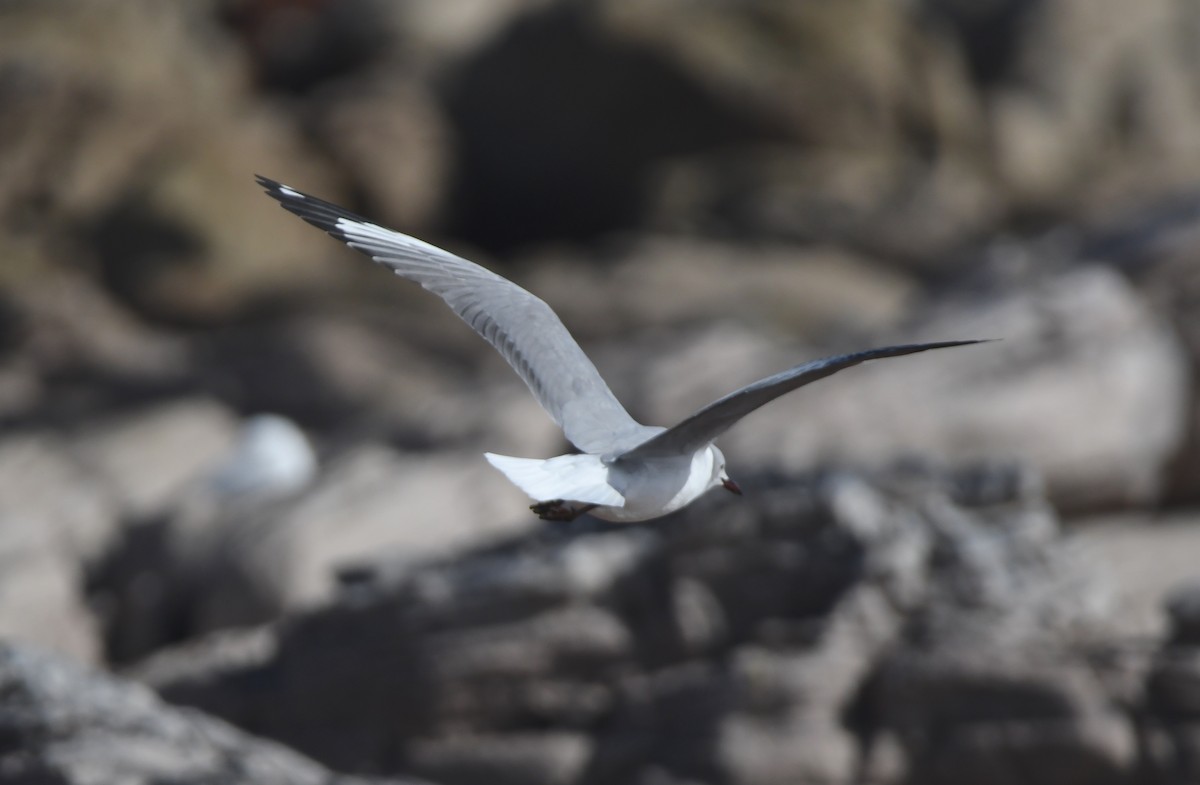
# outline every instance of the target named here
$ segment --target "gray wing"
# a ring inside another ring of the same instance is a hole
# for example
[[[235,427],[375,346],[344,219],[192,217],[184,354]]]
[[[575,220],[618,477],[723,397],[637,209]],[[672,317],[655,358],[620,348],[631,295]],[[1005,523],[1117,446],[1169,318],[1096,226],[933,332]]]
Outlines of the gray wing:
[[[645,438],[646,429],[632,419],[607,386],[592,363],[548,305],[524,289],[478,265],[412,237],[380,227],[333,204],[315,198],[258,175],[255,180],[287,210],[440,297],[505,358],[576,447],[590,453],[607,453]]]
[[[745,416],[769,402],[800,387],[866,361],[912,354],[925,351],[984,342],[976,340],[966,340],[885,347],[820,359],[802,364],[742,388],[708,405],[681,422],[618,456],[617,461],[690,454],[711,442]]]

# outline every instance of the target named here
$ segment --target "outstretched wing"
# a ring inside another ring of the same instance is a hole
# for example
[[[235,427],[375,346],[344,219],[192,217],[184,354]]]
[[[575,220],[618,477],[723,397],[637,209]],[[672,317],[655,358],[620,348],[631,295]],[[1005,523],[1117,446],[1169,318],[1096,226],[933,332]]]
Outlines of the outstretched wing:
[[[769,402],[800,387],[866,361],[912,354],[925,351],[984,342],[976,340],[966,340],[885,347],[820,359],[802,364],[744,387],[708,405],[681,422],[618,456],[617,460],[650,458],[690,454],[709,443],[745,416]]]
[[[442,298],[469,325],[498,350],[528,386],[534,395],[575,446],[588,453],[609,453],[634,439],[644,438],[645,428],[631,418],[552,309],[543,301],[517,285],[480,266],[415,238],[380,227],[339,207],[258,175],[257,182],[289,211]]]

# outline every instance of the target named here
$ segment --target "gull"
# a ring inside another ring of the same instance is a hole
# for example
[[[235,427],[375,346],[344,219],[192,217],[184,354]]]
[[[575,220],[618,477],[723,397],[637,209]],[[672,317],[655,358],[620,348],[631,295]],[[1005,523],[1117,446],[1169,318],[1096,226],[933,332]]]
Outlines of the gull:
[[[544,520],[569,521],[585,512],[613,523],[651,520],[682,508],[717,486],[741,496],[742,490],[727,474],[725,457],[713,441],[745,416],[773,400],[804,385],[868,361],[982,342],[967,340],[889,346],[813,360],[764,378],[714,401],[670,428],[643,425],[632,419],[553,310],[535,295],[481,266],[418,239],[375,224],[340,207],[259,175],[256,182],[287,210],[437,296],[503,356],[580,453],[540,459],[484,453],[487,461],[536,502],[529,508]]]

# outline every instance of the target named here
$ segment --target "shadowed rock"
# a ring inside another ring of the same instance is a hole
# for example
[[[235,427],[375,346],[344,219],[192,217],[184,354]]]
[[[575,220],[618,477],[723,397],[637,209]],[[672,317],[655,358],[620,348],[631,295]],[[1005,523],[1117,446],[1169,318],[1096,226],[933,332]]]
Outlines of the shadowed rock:
[[[0,647],[0,756],[3,782],[15,785],[109,783],[199,785],[219,782],[234,785],[405,785],[399,780],[368,780],[338,775],[275,743],[259,740],[198,712],[166,706],[144,687],[85,670],[68,661],[40,650],[4,643]]]
[[[798,777],[839,783],[873,762],[881,739],[896,739],[893,768],[925,773],[931,748],[920,728],[946,721],[968,733],[973,719],[937,707],[972,706],[992,717],[975,693],[991,680],[988,662],[999,662],[998,717],[1029,729],[1050,717],[1062,738],[1032,753],[1006,743],[980,748],[1018,768],[1026,761],[1074,762],[1100,777],[1121,777],[1132,767],[1133,730],[1084,661],[1065,646],[1067,626],[1102,628],[1091,607],[1089,581],[1055,550],[1056,524],[1032,483],[1005,469],[947,474],[914,467],[869,477],[845,473],[758,480],[746,501],[713,501],[652,526],[611,526],[584,518],[440,562],[363,561],[334,602],[267,628],[151,659],[136,671],[173,701],[201,707],[287,743],[338,769],[380,768],[464,784],[486,769],[499,781],[608,783],[657,769],[686,780],[782,784]],[[956,630],[991,625],[984,657],[968,656],[964,670],[928,664],[956,661]],[[1048,642],[1053,668],[1023,664],[1030,636]],[[983,765],[960,746],[961,774]]]

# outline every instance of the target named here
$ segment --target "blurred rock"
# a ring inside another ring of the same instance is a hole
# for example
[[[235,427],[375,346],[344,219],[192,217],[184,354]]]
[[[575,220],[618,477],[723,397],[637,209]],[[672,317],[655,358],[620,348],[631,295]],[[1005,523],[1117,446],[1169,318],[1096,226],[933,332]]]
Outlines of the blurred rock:
[[[766,131],[721,144],[701,144],[659,156],[639,171],[647,225],[667,231],[811,241],[868,250],[924,269],[1002,219],[1006,194],[989,183],[985,140],[987,124],[959,54],[940,28],[924,24],[921,12],[896,4],[857,1],[824,6],[795,6],[764,2],[697,8],[675,1],[638,6],[612,2],[594,2],[592,26],[619,44],[646,48],[717,106],[730,109]],[[687,26],[670,21],[686,13]]]
[[[443,554],[531,525],[531,519],[511,522],[504,510],[523,510],[524,497],[477,455],[432,454],[403,456],[378,448],[364,447],[337,460],[309,491],[282,505],[225,510],[224,521],[196,534],[212,542],[207,550],[185,545],[196,526],[182,522],[175,535],[183,539],[173,551],[190,562],[200,553],[208,552],[208,563],[192,563],[190,570],[219,578],[200,587],[204,594],[195,598],[195,617],[199,630],[258,623],[329,600],[337,586],[337,571],[389,551],[415,560]]]
[[[913,279],[838,248],[748,247],[718,242],[653,237],[636,239],[585,259],[573,259],[567,251],[553,251],[532,260],[523,284],[558,309],[577,339],[638,338],[639,346],[652,345],[658,333],[688,328],[701,321],[709,326],[729,321],[764,330],[807,336],[841,332],[862,333],[888,329],[900,321],[917,290]]]
[[[70,785],[105,782],[150,785],[154,783],[238,783],[304,785],[366,785],[381,781],[339,776],[274,743],[260,741],[198,712],[167,707],[143,687],[80,669],[77,665],[33,648],[4,643],[0,645],[0,689],[6,698],[0,706],[0,768],[5,782],[20,785],[55,782]]]
[[[470,448],[499,449],[517,455],[554,454],[563,444],[562,434],[500,357],[435,297],[368,264],[363,268],[388,294],[369,303],[347,304],[342,310],[318,309],[273,320],[263,320],[214,331],[197,342],[197,363],[203,376],[213,381],[214,392],[243,410],[276,412],[314,428],[367,442],[386,441],[414,450]]]
[[[99,557],[112,545],[119,532],[120,505],[111,488],[73,457],[69,443],[52,433],[33,432],[22,435],[14,435],[0,442],[0,461],[5,469],[0,473],[0,500],[4,523],[0,530],[32,536],[34,540],[52,543],[68,560],[81,562]]]
[[[1147,735],[1159,742],[1152,749],[1154,754],[1150,762],[1156,775],[1166,782],[1188,782],[1200,776],[1200,658],[1197,632],[1200,628],[1196,584],[1194,579],[1180,587],[1169,596],[1164,608],[1171,620],[1172,634],[1153,656],[1144,684]]]
[[[395,394],[407,401],[406,390],[387,372],[393,363],[408,363],[412,371],[411,386],[427,385],[437,378],[427,366],[415,366],[421,357],[405,343],[398,343],[390,353],[385,349],[392,331],[371,330],[354,321],[326,318],[319,312],[248,320],[198,335],[193,356],[200,375],[220,398],[232,402],[243,411],[271,411],[312,426],[329,428],[330,424],[349,417],[354,409],[371,413],[385,394]],[[376,394],[374,385],[385,388]]]
[[[1149,673],[1146,688],[1148,705],[1152,713],[1161,719],[1189,724],[1193,726],[1200,725],[1200,657],[1195,646],[1187,645],[1176,646],[1172,643],[1163,647]]]
[[[112,621],[113,599],[98,588],[107,565],[141,533],[137,521],[169,510],[197,484],[232,442],[232,416],[219,405],[204,399],[191,399],[139,410],[73,429],[70,433],[38,432],[0,442],[0,538],[0,546],[10,567],[3,572],[0,619],[4,634],[18,640],[30,640],[88,661],[100,656],[97,623],[88,610],[98,610],[102,622]],[[143,572],[123,576],[132,592],[141,596],[156,594]]]
[[[901,639],[880,658],[863,691],[855,720],[872,733],[887,728],[904,750],[908,781],[936,783],[969,780],[991,783],[1122,783],[1135,781],[1140,753],[1134,719],[1128,713],[1138,689],[1124,690],[1123,658],[1090,656],[1097,641],[1120,640],[1112,631],[1109,576],[1077,560],[1071,551],[1057,547],[1051,521],[1031,514],[1015,520],[1020,529],[1006,536],[980,537],[969,534],[973,525],[948,506],[937,505],[927,509],[935,522],[929,557],[939,564],[927,589],[932,600],[910,616]],[[1012,523],[992,517],[985,526],[1009,527]]]
[[[109,655],[120,662],[194,632],[196,598],[208,584],[222,537],[229,536],[230,521],[259,514],[303,489],[316,473],[316,457],[310,444],[293,423],[272,414],[251,417],[237,429],[232,413],[205,398],[173,402],[107,422],[76,435],[74,442],[86,465],[109,486],[120,505],[124,525],[119,538],[112,539],[102,556],[89,563],[89,599],[103,616]]]
[[[85,579],[79,566],[68,560],[48,542],[21,542],[21,535],[7,531],[0,539],[0,557],[10,564],[0,582],[0,636],[7,640],[30,642],[64,653],[81,662],[95,662],[103,659],[98,626],[82,597],[81,586]]]
[[[126,678],[149,684],[171,683],[179,696],[210,693],[213,679],[220,681],[223,675],[235,672],[250,672],[272,660],[277,654],[278,635],[275,626],[266,625],[259,627],[222,630],[177,645],[159,649],[156,653],[119,672]],[[235,702],[229,704],[210,707],[210,713],[222,716],[241,716],[247,708],[246,699],[233,691],[226,691],[223,696]],[[185,696],[179,703],[189,703]]]
[[[801,148],[773,147],[737,155],[701,156],[662,164],[650,188],[647,223],[660,232],[744,236],[779,242],[841,247],[886,259],[892,267],[925,274],[943,273],[961,266],[958,251],[992,229],[1003,219],[1005,194],[967,166],[948,162],[933,167],[919,166],[901,156],[871,150],[815,155]]]
[[[187,345],[181,336],[153,329],[113,302],[94,281],[79,272],[56,271],[53,276],[23,281],[0,294],[4,318],[0,322],[0,342],[7,354],[1,364],[0,423],[60,427],[111,413],[113,409],[129,408],[134,402],[149,402],[182,392],[189,378]]]
[[[697,9],[677,1],[635,6],[601,0],[592,4],[596,28],[621,41],[649,47],[709,93],[731,103],[749,116],[767,117],[786,128],[790,137],[837,148],[892,149],[905,145],[904,116],[918,117],[925,131],[941,142],[945,134],[962,133],[963,113],[953,102],[967,97],[963,77],[953,73],[956,56],[920,26],[905,6],[861,0],[825,6],[798,6],[759,2],[735,5],[715,5]],[[689,13],[689,26],[671,22]],[[920,57],[904,56],[912,47],[922,52]]]
[[[301,435],[278,419],[253,418],[243,428],[246,442],[180,494],[175,504],[133,526],[95,570],[91,582],[92,599],[105,607],[110,656],[123,663],[146,655],[155,649],[212,630],[263,623],[324,603],[335,594],[340,574],[387,553],[406,559],[431,558],[530,527],[536,520],[530,515],[513,518],[511,511],[524,509],[528,501],[476,453],[401,455],[384,448],[365,446],[334,459],[322,476],[313,478],[313,454]],[[247,453],[262,449],[264,436],[285,441],[286,467],[275,457],[257,469],[245,471]],[[244,469],[230,474],[233,464]]]
[[[482,781],[499,785],[570,785],[581,780],[592,752],[590,739],[584,734],[555,733],[521,735],[507,734],[491,738],[472,736],[415,742],[411,747],[412,767],[418,774],[430,777],[447,785],[473,785]]]
[[[1081,267],[1034,285],[1029,292],[999,299],[989,307],[974,307],[970,302],[952,303],[940,314],[936,312],[918,329],[918,337],[975,330],[1002,339],[998,347],[1013,386],[991,379],[992,393],[976,399],[985,422],[976,424],[973,436],[988,444],[991,455],[1015,455],[1034,465],[1045,477],[1048,494],[1061,511],[1138,505],[1157,501],[1165,488],[1171,461],[1182,444],[1193,381],[1176,331],[1130,287],[1126,279],[1104,268]],[[1103,408],[1088,412],[1079,402],[1103,403]],[[966,395],[947,402],[948,406],[969,404]],[[1086,392],[1097,388],[1107,391],[1102,399]],[[983,366],[1004,373],[980,356]],[[1021,432],[1032,425],[1038,432]]]
[[[467,0],[450,5],[436,0],[413,0],[402,4],[387,4],[385,10],[392,14],[394,27],[403,37],[405,56],[422,63],[422,68],[433,70],[440,66],[445,67],[485,45],[504,30],[507,25],[524,13],[550,5],[553,0]]]
[[[0,638],[37,643],[85,662],[98,660],[100,653],[99,631],[83,599],[84,561],[96,558],[117,539],[119,531],[118,506],[106,488],[72,459],[64,444],[45,433],[11,438],[0,442],[0,560],[6,566],[0,572]]]
[[[303,93],[320,82],[358,69],[382,56],[394,31],[387,25],[386,3],[375,0],[307,0],[300,2],[269,0],[221,0],[216,5],[223,19],[243,38],[260,82],[268,87]]]
[[[566,6],[535,0],[460,4],[407,3],[397,6],[360,0],[352,3],[234,3],[233,18],[265,83],[299,93],[319,137],[345,142],[328,146],[363,194],[410,227],[422,225],[420,205],[444,196],[451,228],[487,248],[510,249],[551,239],[583,238],[646,224],[693,232],[823,240],[868,249],[918,267],[940,266],[952,252],[1019,215],[1047,211],[1065,215],[1077,208],[1079,182],[1088,183],[1088,201],[1105,202],[1130,189],[1162,193],[1194,180],[1200,103],[1185,90],[1197,72],[1174,33],[1195,25],[1194,13],[1161,0],[1145,5],[1118,30],[1105,23],[1112,10],[1101,3],[1063,9],[1052,3],[997,2],[981,6],[936,0],[905,6],[866,0],[803,9],[766,2],[696,8],[680,1],[640,6],[597,0]],[[442,128],[442,109],[412,98],[436,88],[458,148],[449,166],[424,130]],[[613,118],[637,118],[637,134],[612,133]],[[372,171],[362,161],[387,161],[399,154],[404,164]],[[572,62],[570,80],[560,76],[564,57]],[[429,185],[425,195],[409,185],[422,179]]]
[[[1110,195],[1114,187],[1164,190],[1192,183],[1197,175],[1197,130],[1200,126],[1200,102],[1188,86],[1197,79],[1197,65],[1178,31],[1197,29],[1196,9],[1165,0],[1143,3],[1131,14],[1121,1],[1069,4],[1049,2],[1006,2],[976,7],[952,0],[932,0],[925,4],[958,22],[964,55],[975,60],[991,129],[991,152],[1003,185],[1021,204],[1063,206],[1079,200],[1078,185],[1081,175],[1091,180],[1084,202]],[[1113,13],[1121,14],[1122,24],[1111,24]],[[1120,117],[1120,132],[1114,129],[1113,117]]]
[[[1194,555],[1200,550],[1200,521],[1194,513],[1185,512],[1150,514],[1139,512],[1083,518],[1076,521],[1068,540],[1071,550],[1094,571],[1107,576],[1114,593],[1113,624],[1122,639],[1162,640],[1170,635],[1181,635],[1187,640],[1190,621],[1186,613],[1177,616],[1163,612],[1169,598],[1179,589],[1181,599],[1189,596],[1180,588],[1200,577],[1200,568]],[[1172,633],[1172,627],[1180,625],[1180,633]],[[1180,608],[1181,612],[1188,607],[1186,601]]]
[[[1195,183],[1200,103],[1186,88],[1198,73],[1176,31],[1197,26],[1195,10],[1165,0],[1146,4],[1119,26],[1108,23],[1121,3],[1066,5],[1048,2],[963,3],[956,0],[931,0],[908,6],[866,1],[815,8],[759,3],[691,9],[688,26],[667,21],[682,12],[677,2],[633,8],[598,1],[603,30],[647,43],[716,95],[735,96],[744,107],[782,120],[803,144],[740,145],[739,154],[708,150],[665,164],[652,211],[660,226],[683,228],[711,227],[758,236],[817,239],[866,248],[923,269],[945,265],[959,247],[1007,222],[1009,212],[1066,214],[1115,201],[1128,192],[1167,194]]]
[[[905,455],[927,455],[954,462],[1008,458],[1026,462],[1044,477],[1049,496],[1058,507],[1071,512],[1127,507],[1157,500],[1183,431],[1190,392],[1187,363],[1174,332],[1149,311],[1122,277],[1103,268],[1083,268],[995,298],[949,298],[920,316],[918,328],[891,342],[998,337],[999,342],[883,362],[844,373],[775,402],[768,409],[747,418],[721,439],[733,471],[782,466],[796,469],[829,461],[870,465]],[[758,348],[731,349],[717,331],[675,351],[673,360],[655,365],[641,388],[648,422],[671,423],[738,386],[826,352],[790,350],[751,335]]]
[[[1012,663],[1014,692],[1005,718],[1019,733],[1052,732],[1028,758],[1105,777],[1132,767],[1133,729],[1093,675],[1069,657],[1061,667],[1024,666],[1030,634],[1061,647],[1074,630],[1104,629],[1091,581],[1055,548],[1055,520],[1036,493],[1007,481],[986,483],[928,470],[906,469],[869,478],[847,474],[778,478],[750,499],[713,499],[652,527],[608,526],[585,519],[468,552],[460,559],[420,563],[382,559],[361,565],[329,605],[296,614],[273,627],[157,656],[135,671],[167,697],[248,724],[342,770],[416,771],[445,782],[467,782],[485,767],[496,781],[584,782],[636,781],[656,770],[677,780],[761,783],[850,780],[865,762],[864,738],[897,733],[902,740],[889,765],[874,754],[873,770],[925,771],[921,736],[908,736],[902,714],[922,723],[935,706],[975,705],[975,682],[928,669],[929,689],[901,702],[888,696],[912,683],[904,676],[879,676],[927,662],[956,662],[960,639],[942,631],[1007,619],[985,648],[961,665],[986,685],[991,662]],[[963,754],[968,780],[988,772],[985,758]],[[901,654],[923,638],[933,647],[926,660]],[[971,719],[953,714],[954,731],[970,736]],[[1045,705],[1061,707],[1048,726]],[[989,501],[969,489],[993,487]]]
[[[314,98],[315,131],[338,165],[354,182],[359,196],[368,203],[371,220],[416,235],[427,235],[441,220],[452,161],[448,128],[428,86],[413,80],[406,70],[396,69],[377,71],[373,79],[362,77],[325,86]]]
[[[13,165],[0,189],[0,214],[19,231],[0,233],[0,240],[21,262],[8,269],[8,280],[35,280],[56,263],[93,270],[111,291],[139,310],[172,322],[210,319],[235,313],[253,298],[326,280],[325,259],[291,218],[265,206],[249,175],[258,170],[290,176],[293,183],[316,187],[327,179],[320,164],[311,161],[297,133],[275,113],[250,103],[243,60],[206,15],[206,6],[168,7],[142,1],[102,8],[89,3],[65,2],[52,7],[23,3],[5,7],[0,63],[0,88],[11,119],[0,132],[0,151]]]
[[[939,783],[963,782],[963,778],[986,783],[1094,783],[1131,781],[1137,754],[1133,723],[1113,706],[1088,662],[1063,648],[1061,641],[1031,645],[1011,636],[1015,629],[990,637],[983,628],[971,628],[975,641],[929,642],[891,654],[882,667],[876,699],[885,725],[893,729],[907,749],[912,781]]]
[[[1171,621],[1171,640],[1173,644],[1184,646],[1200,646],[1200,580],[1194,579],[1186,584],[1176,587],[1168,597],[1165,606]]]
[[[1158,199],[1094,219],[1096,227],[1088,239],[1087,251],[1097,257],[1120,267],[1141,287],[1151,305],[1171,321],[1178,331],[1188,352],[1193,376],[1200,374],[1200,217],[1200,194],[1190,191],[1165,199]],[[1168,500],[1177,504],[1194,504],[1200,497],[1200,399],[1193,395],[1183,445],[1172,464]]]
[[[877,655],[894,637],[899,628],[899,618],[882,593],[865,587],[842,600],[818,634],[821,638],[810,648],[799,647],[794,651],[763,649],[745,645],[737,654],[734,664],[737,710],[723,721],[719,743],[722,766],[735,782],[766,785],[796,782],[851,782],[860,764],[859,742],[842,721],[842,713],[852,704]]]
[[[491,250],[508,251],[537,242],[585,239],[638,224],[645,201],[647,176],[657,161],[779,137],[777,124],[733,98],[716,94],[650,43],[620,34],[603,22],[603,3],[543,4],[517,18],[454,65],[440,92],[457,144],[457,161],[447,203],[449,229]]]
[[[183,493],[206,478],[218,461],[234,448],[235,423],[232,413],[214,401],[198,398],[141,408],[132,413],[115,416],[81,429],[74,435],[72,447],[78,458],[111,488],[126,518],[137,519],[161,513],[175,504]]]

